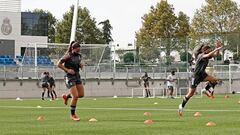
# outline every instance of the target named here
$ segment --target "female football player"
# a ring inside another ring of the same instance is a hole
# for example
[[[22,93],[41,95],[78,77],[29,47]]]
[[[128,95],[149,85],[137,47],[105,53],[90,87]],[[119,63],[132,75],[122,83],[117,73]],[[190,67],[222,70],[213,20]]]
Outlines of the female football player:
[[[219,55],[219,51],[222,47],[221,48],[221,43],[220,45],[218,41],[216,47],[212,52],[210,45],[204,45],[200,48],[198,53],[195,56],[196,64],[194,69],[192,78],[191,83],[191,85],[187,94],[183,99],[182,103],[179,106],[178,112],[181,117],[183,114],[183,108],[184,108],[186,104],[189,100],[194,94],[199,83],[205,81],[209,81],[211,84],[216,85],[218,81],[218,79],[212,76],[208,75],[205,71],[206,68],[208,64],[210,58],[215,57],[218,55]]]
[[[63,57],[58,61],[58,67],[65,71],[66,73],[65,77],[65,81],[66,85],[70,92],[72,98],[70,108],[71,106],[71,113],[70,118],[75,121],[79,121],[81,119],[75,114],[78,98],[82,98],[84,95],[84,89],[80,75],[79,71],[80,67],[81,69],[83,68],[83,64],[81,63],[82,57],[81,59],[81,54],[79,54],[80,50],[80,44],[77,42],[72,42],[69,46],[68,50],[67,51]],[[67,96],[66,101],[69,97],[71,96]]]

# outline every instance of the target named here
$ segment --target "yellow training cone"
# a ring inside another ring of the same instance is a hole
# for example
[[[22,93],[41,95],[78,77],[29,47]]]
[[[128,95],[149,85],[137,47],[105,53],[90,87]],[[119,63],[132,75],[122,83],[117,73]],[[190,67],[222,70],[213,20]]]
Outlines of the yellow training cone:
[[[206,126],[216,126],[216,123],[215,123],[211,121],[207,123]]]
[[[93,118],[89,119],[89,122],[97,122],[97,119]]]

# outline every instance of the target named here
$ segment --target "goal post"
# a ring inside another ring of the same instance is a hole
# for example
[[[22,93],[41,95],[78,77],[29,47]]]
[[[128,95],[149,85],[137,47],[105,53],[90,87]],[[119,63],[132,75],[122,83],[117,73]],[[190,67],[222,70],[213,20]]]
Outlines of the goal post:
[[[29,67],[34,68],[39,71],[40,70],[46,68],[50,69],[56,67],[57,62],[66,52],[69,46],[69,44],[57,43],[28,43],[25,47],[25,48],[24,52],[19,60],[20,65],[24,67]],[[82,56],[85,66],[84,70],[85,70],[90,73],[88,74],[96,74],[93,76],[96,76],[97,72],[110,72],[115,71],[115,67],[114,58],[112,53],[114,53],[114,45],[104,44],[81,44],[81,49],[80,53]]]
[[[220,79],[222,79],[226,87],[226,89],[225,93],[230,93],[235,92],[240,93],[239,86],[240,88],[240,64],[231,64],[227,65],[214,65],[213,67],[215,76],[216,76]]]

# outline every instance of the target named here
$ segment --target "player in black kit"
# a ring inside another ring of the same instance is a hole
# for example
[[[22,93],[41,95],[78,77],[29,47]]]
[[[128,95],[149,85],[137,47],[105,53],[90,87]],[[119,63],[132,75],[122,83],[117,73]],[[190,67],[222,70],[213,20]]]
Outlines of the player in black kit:
[[[57,95],[55,91],[55,87],[56,87],[54,78],[52,77],[54,76],[49,76],[49,81],[48,79],[49,84],[49,88],[51,92],[51,94],[55,94],[53,95],[55,96],[52,95],[52,100],[57,99]]]
[[[147,97],[151,97],[151,94],[149,88],[149,80],[151,79],[148,75],[146,71],[144,75],[143,77],[142,75],[141,79],[144,81],[144,85],[146,96]]]
[[[210,45],[204,45],[200,48],[198,53],[195,55],[196,65],[194,69],[192,78],[191,83],[191,85],[187,94],[183,99],[182,103],[179,106],[178,112],[181,117],[183,114],[183,108],[184,108],[186,104],[189,100],[194,94],[199,83],[204,81],[208,81],[213,85],[215,86],[219,80],[212,76],[208,75],[205,71],[206,68],[209,62],[209,58],[210,59],[213,57],[217,57],[215,56],[219,55],[219,51],[222,47],[220,42],[217,42],[216,47],[212,52]]]
[[[49,81],[49,76],[48,72],[43,72],[41,78],[41,86],[43,90],[42,93],[42,97],[41,97],[43,101],[44,99],[44,95],[46,90],[49,90],[49,86],[48,79]]]
[[[83,68],[83,64],[81,62],[82,58],[80,53],[79,55],[80,49],[80,44],[77,42],[73,42],[69,45],[68,50],[65,54],[58,62],[58,67],[65,71],[66,73],[65,77],[65,82],[68,89],[70,90],[71,96],[67,95],[63,96],[67,103],[67,99],[70,97],[72,97],[71,104],[71,113],[70,118],[75,121],[79,121],[81,119],[75,114],[78,98],[82,98],[84,95],[84,89],[80,75],[79,71],[80,67],[81,69]]]

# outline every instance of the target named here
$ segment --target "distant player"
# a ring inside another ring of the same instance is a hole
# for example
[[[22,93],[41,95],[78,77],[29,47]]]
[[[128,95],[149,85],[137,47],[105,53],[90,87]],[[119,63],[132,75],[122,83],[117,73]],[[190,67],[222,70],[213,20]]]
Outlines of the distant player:
[[[173,99],[174,99],[173,95],[174,89],[174,83],[176,79],[175,75],[175,71],[171,71],[171,73],[172,74],[168,75],[166,82],[167,80],[168,93],[168,97],[169,97]]]
[[[65,81],[66,85],[69,90],[71,94],[71,96],[69,95],[64,95],[63,97],[65,102],[67,102],[68,98],[72,97],[71,104],[71,110],[70,108],[71,113],[70,118],[75,121],[79,121],[81,119],[75,114],[78,98],[82,98],[84,95],[84,89],[80,75],[79,71],[80,67],[81,69],[83,68],[83,64],[81,62],[82,58],[80,53],[79,55],[80,49],[80,44],[77,42],[72,42],[69,46],[67,51],[63,57],[58,61],[58,67],[65,71],[66,73],[65,77]]]
[[[149,80],[152,78],[148,76],[147,72],[145,72],[144,76],[143,76],[140,78],[144,81],[144,85],[146,96],[147,97],[151,97],[151,94],[149,88]]]
[[[191,83],[191,87],[190,87],[188,92],[186,96],[184,97],[182,102],[179,106],[178,112],[181,117],[183,114],[183,108],[184,108],[186,104],[189,100],[194,94],[199,83],[205,81],[209,81],[212,85],[216,85],[219,80],[212,76],[208,75],[205,71],[206,68],[209,62],[209,58],[210,59],[213,57],[217,57],[215,56],[219,55],[219,51],[222,47],[220,42],[217,42],[216,47],[213,51],[212,51],[209,45],[202,45],[197,53],[195,54],[196,64],[194,69],[192,78]],[[211,93],[205,93],[210,97],[212,96]]]
[[[57,99],[57,95],[55,91],[55,87],[56,87],[54,78],[52,77],[54,76],[49,76],[49,81],[48,79],[49,85],[49,89],[51,92],[52,100]]]
[[[42,100],[44,100],[44,95],[46,90],[49,90],[49,86],[48,79],[49,81],[49,76],[48,72],[43,72],[41,78],[41,86],[43,90],[42,95]]]

